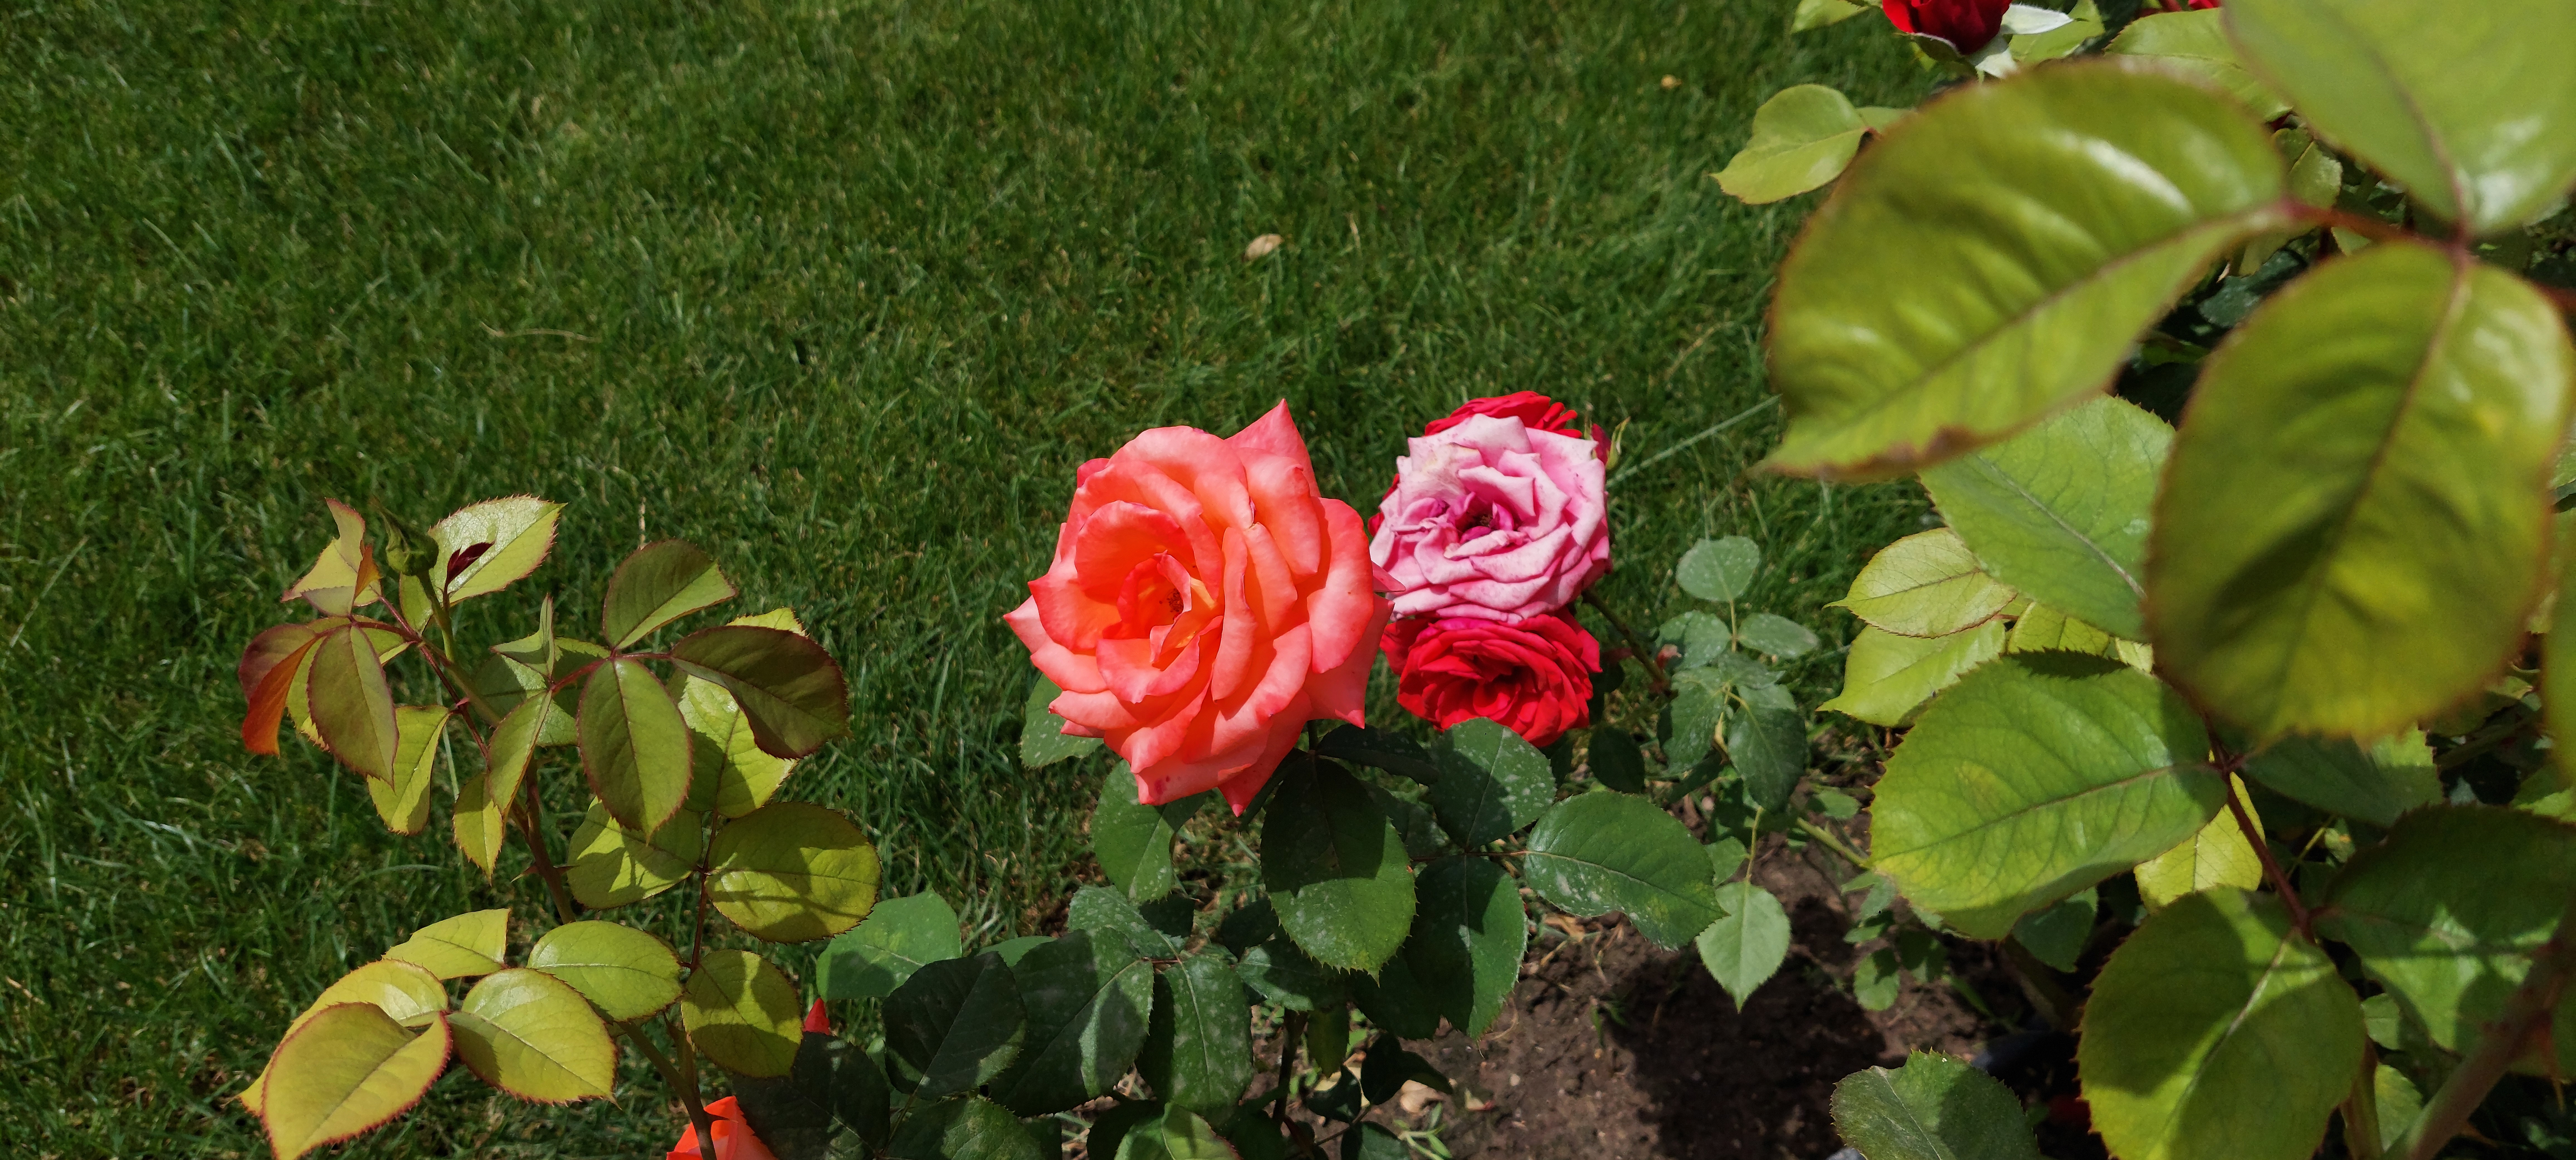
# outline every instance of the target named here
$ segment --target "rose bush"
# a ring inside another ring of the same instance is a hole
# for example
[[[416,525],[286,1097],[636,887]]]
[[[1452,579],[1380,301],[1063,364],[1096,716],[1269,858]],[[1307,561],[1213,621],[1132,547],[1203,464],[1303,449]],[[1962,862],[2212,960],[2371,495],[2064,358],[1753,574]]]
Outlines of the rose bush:
[[[1383,634],[1382,647],[1399,682],[1399,704],[1444,730],[1480,716],[1502,724],[1538,747],[1552,745],[1569,730],[1588,727],[1594,675],[1602,667],[1599,644],[1563,610],[1507,624],[1473,617],[1393,621]]]
[[[1028,585],[1032,596],[1006,617],[1040,670],[1063,690],[1049,706],[1074,735],[1099,737],[1132,765],[1142,803],[1164,803],[1218,788],[1238,812],[1260,790],[1310,719],[1363,723],[1363,690],[1387,603],[1372,592],[1364,527],[1350,505],[1320,496],[1305,445],[1284,402],[1231,438],[1183,427],[1146,430],[1110,457],[1083,464],[1049,572]]]
[[[1513,621],[1561,609],[1609,569],[1609,550],[1604,466],[1596,440],[1535,427],[1515,415],[1472,414],[1409,442],[1409,454],[1399,459],[1397,485],[1383,500],[1370,555],[1378,588],[1392,594],[1394,615],[1458,617]]]

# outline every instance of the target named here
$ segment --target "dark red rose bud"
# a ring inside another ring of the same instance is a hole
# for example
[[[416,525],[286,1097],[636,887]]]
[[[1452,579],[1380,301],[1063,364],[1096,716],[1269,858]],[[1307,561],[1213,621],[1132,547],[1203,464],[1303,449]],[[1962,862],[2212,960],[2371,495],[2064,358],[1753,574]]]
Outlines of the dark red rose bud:
[[[1993,41],[2001,30],[2003,17],[2012,0],[1883,0],[1883,10],[1893,25],[1901,32],[1938,37],[1949,42],[1962,54],[1972,53]]]

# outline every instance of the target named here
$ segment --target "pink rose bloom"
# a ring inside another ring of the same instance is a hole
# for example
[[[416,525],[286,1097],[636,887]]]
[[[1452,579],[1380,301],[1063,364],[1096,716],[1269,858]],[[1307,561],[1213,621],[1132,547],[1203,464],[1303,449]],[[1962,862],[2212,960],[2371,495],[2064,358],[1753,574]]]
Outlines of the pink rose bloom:
[[[1477,414],[1441,432],[1409,440],[1410,455],[1399,458],[1397,486],[1385,497],[1370,554],[1378,587],[1392,594],[1394,615],[1515,621],[1561,609],[1609,569],[1604,468],[1593,439],[1531,428],[1518,418]]]
[[[1071,734],[1102,737],[1133,769],[1142,803],[1159,805],[1216,787],[1239,814],[1294,745],[1309,719],[1334,719],[1362,725],[1365,686],[1388,606],[1371,590],[1365,531],[1351,506],[1319,495],[1306,446],[1284,404],[1229,439],[1184,426],[1148,430],[1109,457],[1083,464],[1048,574],[1030,583],[1031,598],[1005,617],[1040,670],[1064,690],[1049,706]]]

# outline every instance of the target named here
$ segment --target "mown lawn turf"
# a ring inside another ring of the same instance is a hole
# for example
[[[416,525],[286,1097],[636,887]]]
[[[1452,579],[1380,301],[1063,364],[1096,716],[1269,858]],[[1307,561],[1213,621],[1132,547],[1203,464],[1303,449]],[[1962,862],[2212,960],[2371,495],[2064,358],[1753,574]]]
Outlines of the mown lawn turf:
[[[1077,869],[1098,765],[1023,774],[1012,748],[1028,666],[998,618],[1042,567],[1076,465],[1153,424],[1231,430],[1285,397],[1312,442],[1326,491],[1371,508],[1407,432],[1466,397],[1533,387],[1626,429],[1609,599],[1644,627],[1679,604],[1669,565],[1697,536],[1743,532],[1776,561],[1753,599],[1844,639],[1849,621],[1816,605],[1839,594],[1862,551],[1917,526],[1918,494],[1746,476],[1777,426],[1771,413],[1684,445],[1764,398],[1757,344],[1768,273],[1809,201],[1752,211],[1712,183],[1761,97],[1789,82],[1824,79],[1871,103],[1911,103],[1924,81],[1873,19],[1785,42],[1788,0],[1627,3],[1164,2],[138,3],[30,0],[0,34],[0,952],[0,1120],[21,1155],[258,1155],[257,1125],[226,1101],[317,989],[426,920],[536,893],[475,876],[445,842],[444,806],[423,838],[386,836],[352,777],[294,741],[280,760],[243,753],[232,664],[327,537],[321,497],[381,498],[421,522],[471,499],[525,491],[571,502],[554,562],[514,592],[473,606],[472,647],[525,632],[545,591],[588,626],[607,568],[642,540],[686,536],[717,552],[755,610],[792,603],[850,670],[857,734],[798,772],[789,793],[849,809],[882,844],[891,893],[937,888],[993,938],[1038,924]],[[533,1108],[451,1073],[419,1113],[349,1155],[656,1155],[674,1130],[647,1072],[630,1062],[619,1104]],[[562,829],[578,805],[575,777],[546,775]],[[1811,703],[1840,668],[1828,654],[1801,670]],[[1245,242],[1276,231],[1286,246],[1246,264]],[[626,912],[669,933],[675,908]]]

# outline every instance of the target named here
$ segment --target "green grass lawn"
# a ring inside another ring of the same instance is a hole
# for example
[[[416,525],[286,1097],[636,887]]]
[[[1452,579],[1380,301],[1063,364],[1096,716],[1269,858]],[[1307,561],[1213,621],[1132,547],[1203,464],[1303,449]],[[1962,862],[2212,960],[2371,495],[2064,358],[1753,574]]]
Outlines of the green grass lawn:
[[[798,772],[789,793],[848,809],[882,845],[891,893],[937,888],[992,935],[1031,929],[1076,875],[1097,767],[1022,773],[1013,747],[1028,665],[999,618],[1042,567],[1077,464],[1156,424],[1231,430],[1285,397],[1311,440],[1326,491],[1371,508],[1407,432],[1466,397],[1534,387],[1626,429],[1608,599],[1644,624],[1680,604],[1669,564],[1700,535],[1753,535],[1777,562],[1754,599],[1842,639],[1849,622],[1825,613],[1864,550],[1917,526],[1913,489],[1836,489],[1745,474],[1776,430],[1771,416],[1683,445],[1764,397],[1758,342],[1767,275],[1805,207],[1742,208],[1712,183],[1761,97],[1784,84],[1823,79],[1870,103],[1912,103],[1925,82],[1872,20],[1783,43],[1790,0],[1588,3],[674,1],[670,3],[26,2],[0,35],[0,834],[0,1121],[26,1156],[257,1155],[257,1125],[225,1102],[316,990],[429,918],[535,896],[526,883],[485,884],[445,842],[444,809],[420,839],[385,835],[352,777],[297,742],[275,760],[241,750],[233,663],[328,536],[320,499],[378,496],[423,522],[467,500],[527,491],[572,503],[553,564],[473,611],[476,645],[525,632],[545,591],[589,624],[607,568],[641,540],[687,536],[717,553],[755,610],[790,603],[850,670],[856,733]],[[451,1074],[422,1113],[352,1149],[362,1155],[657,1155],[672,1125],[640,1065],[614,1105],[531,1108]],[[1247,265],[1244,243],[1275,231],[1286,247]],[[1839,671],[1830,655],[1805,670],[1810,693]]]

